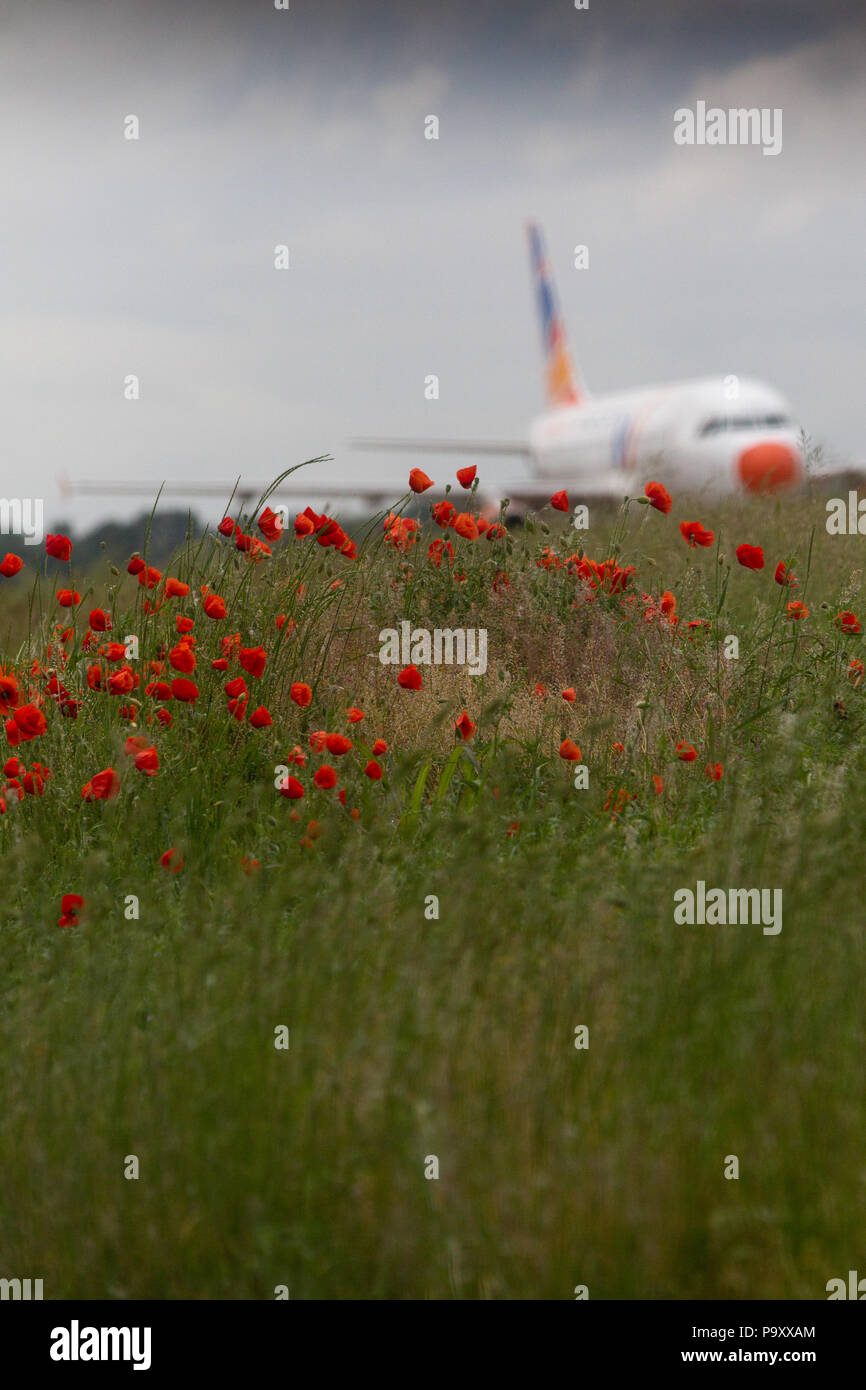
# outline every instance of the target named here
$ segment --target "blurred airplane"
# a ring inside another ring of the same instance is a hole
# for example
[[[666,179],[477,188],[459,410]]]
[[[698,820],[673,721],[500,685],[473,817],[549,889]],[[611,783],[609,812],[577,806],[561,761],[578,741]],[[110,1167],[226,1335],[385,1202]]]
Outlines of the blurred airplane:
[[[477,500],[491,512],[506,493],[518,512],[547,500],[553,491],[565,489],[573,501],[622,497],[638,490],[652,477],[683,493],[713,495],[793,490],[806,482],[801,433],[782,394],[760,381],[728,375],[695,379],[591,396],[573,362],[540,227],[528,223],[531,265],[540,316],[547,409],[532,424],[524,441],[381,438],[351,440],[356,449],[521,459],[525,467],[523,476],[482,482]],[[394,483],[385,478],[328,481],[305,469],[296,479],[293,475],[275,491],[274,498],[344,498],[379,508],[395,497]],[[163,487],[163,494],[231,497],[247,504],[266,492],[263,486],[174,481]],[[155,484],[90,482],[74,484],[63,480],[62,491],[154,496]]]
[[[510,484],[512,499],[531,501],[560,487],[582,498],[601,496],[620,498],[654,476],[683,492],[716,494],[791,489],[803,483],[805,475],[799,431],[784,397],[760,381],[732,376],[706,377],[591,397],[573,363],[540,228],[531,222],[528,227],[531,261],[541,324],[547,410],[531,425],[526,442],[506,444],[484,441],[367,439],[355,441],[357,447],[439,453],[520,455],[529,462],[531,473],[525,484]]]

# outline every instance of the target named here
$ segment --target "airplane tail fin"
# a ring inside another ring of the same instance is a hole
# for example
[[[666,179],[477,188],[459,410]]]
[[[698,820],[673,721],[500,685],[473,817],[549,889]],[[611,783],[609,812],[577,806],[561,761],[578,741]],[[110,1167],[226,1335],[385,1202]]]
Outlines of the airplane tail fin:
[[[542,345],[545,361],[545,386],[547,402],[553,409],[582,404],[588,393],[580,382],[573,365],[561,313],[540,227],[535,223],[528,223],[528,229],[532,270],[537,296],[541,325]]]

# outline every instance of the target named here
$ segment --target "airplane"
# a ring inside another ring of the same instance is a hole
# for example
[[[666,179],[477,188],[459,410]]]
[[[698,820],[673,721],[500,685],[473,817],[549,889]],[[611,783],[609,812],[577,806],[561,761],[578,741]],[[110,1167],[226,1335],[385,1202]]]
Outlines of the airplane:
[[[553,491],[566,490],[575,501],[624,498],[655,478],[679,492],[712,496],[793,491],[806,482],[803,436],[786,399],[772,387],[752,378],[713,376],[592,396],[575,368],[540,226],[527,223],[531,267],[541,327],[546,410],[531,423],[526,439],[517,441],[435,439],[362,438],[349,441],[357,449],[521,459],[525,474],[509,479],[498,495],[507,492],[517,519],[527,507],[546,502]],[[384,477],[317,481],[307,471],[276,489],[273,497],[340,497],[380,507],[395,495],[393,487]],[[162,492],[194,496],[219,496],[249,502],[266,492],[263,486],[171,481]],[[154,484],[62,481],[62,491],[154,496]],[[490,514],[498,507],[490,482],[478,487],[477,503]],[[442,494],[439,486],[427,496]]]
[[[732,376],[709,377],[592,396],[574,366],[540,226],[528,223],[531,262],[541,324],[547,410],[531,424],[526,442],[496,444],[488,441],[362,439],[355,442],[357,447],[438,453],[515,455],[524,458],[531,466],[525,489],[520,483],[509,484],[512,501],[530,501],[550,489],[566,488],[581,498],[606,496],[618,499],[660,473],[665,484],[690,493],[718,495],[797,489],[805,480],[801,430],[793,420],[789,404],[779,392],[757,380]]]

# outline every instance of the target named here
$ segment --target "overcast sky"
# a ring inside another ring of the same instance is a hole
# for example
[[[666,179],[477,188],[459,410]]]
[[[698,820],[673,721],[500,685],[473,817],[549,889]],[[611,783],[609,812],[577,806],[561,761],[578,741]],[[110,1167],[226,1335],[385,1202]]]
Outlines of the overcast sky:
[[[539,336],[529,282],[524,223],[529,215],[543,222],[575,356],[594,392],[721,371],[755,375],[781,388],[808,431],[837,455],[866,458],[862,384],[866,378],[863,145],[866,134],[866,30],[862,4],[601,0],[578,12],[570,0],[392,3],[293,0],[287,13],[265,0],[228,4],[155,0],[9,0],[0,14],[0,293],[0,426],[5,496],[44,496],[47,520],[62,514],[84,527],[130,506],[110,493],[72,503],[61,499],[56,479],[268,479],[307,455],[334,454],[333,477],[380,475],[379,461],[345,447],[356,433],[521,438],[542,404]],[[754,147],[681,147],[673,144],[674,111],[702,99],[711,105],[783,108],[783,152],[773,159]],[[141,400],[123,400],[126,374],[139,374]],[[275,244],[290,246],[290,270],[273,269]],[[572,268],[576,243],[590,247],[590,270]],[[441,399],[424,400],[426,374],[439,374]],[[140,140],[122,138],[126,115],[139,116]],[[428,114],[440,118],[439,141],[423,138]]]

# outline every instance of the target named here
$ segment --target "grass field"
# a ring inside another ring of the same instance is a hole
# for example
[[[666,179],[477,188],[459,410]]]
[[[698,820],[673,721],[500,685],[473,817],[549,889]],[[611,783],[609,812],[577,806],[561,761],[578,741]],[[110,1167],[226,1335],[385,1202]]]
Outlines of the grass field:
[[[2,842],[0,1276],[43,1278],[46,1298],[271,1298],[284,1285],[292,1298],[573,1298],[582,1284],[592,1298],[825,1298],[826,1281],[858,1266],[866,1207],[866,1106],[862,857],[866,827],[862,638],[839,613],[865,613],[861,538],[827,535],[823,500],[809,497],[656,509],[636,500],[579,531],[549,506],[522,530],[472,540],[425,517],[419,533],[380,518],[342,554],[343,532],[285,533],[267,554],[216,533],[189,543],[151,588],[125,569],[76,577],[74,549],[61,584],[30,567],[0,582],[4,714],[9,746]],[[406,689],[378,658],[381,629],[413,626],[487,630],[487,672],[420,664],[421,689]],[[783,930],[674,922],[675,891],[707,887],[782,889]],[[697,518],[715,533],[711,546],[688,546],[678,524]],[[313,751],[316,731],[346,735],[349,751]],[[251,698],[231,711],[224,685],[241,675]],[[571,560],[576,552],[623,567],[620,579]],[[740,543],[763,547],[762,570],[737,563]],[[241,665],[238,652],[264,648],[260,677]],[[111,631],[86,633],[96,607],[111,615]],[[797,587],[773,582],[778,562],[789,564]],[[77,589],[77,607],[58,608],[57,588]],[[338,773],[331,790],[313,782],[321,764]],[[63,894],[84,900],[61,927]],[[454,725],[464,709],[476,727],[465,741]],[[225,600],[226,618],[207,616],[211,595]],[[458,510],[473,513],[473,497],[455,486]],[[137,636],[137,658],[108,648]],[[310,686],[308,706],[291,697],[294,684]],[[564,739],[579,746],[577,761],[559,756]],[[169,574],[190,592],[167,596]],[[304,797],[280,792],[292,774]],[[183,642],[176,616],[195,622]]]

